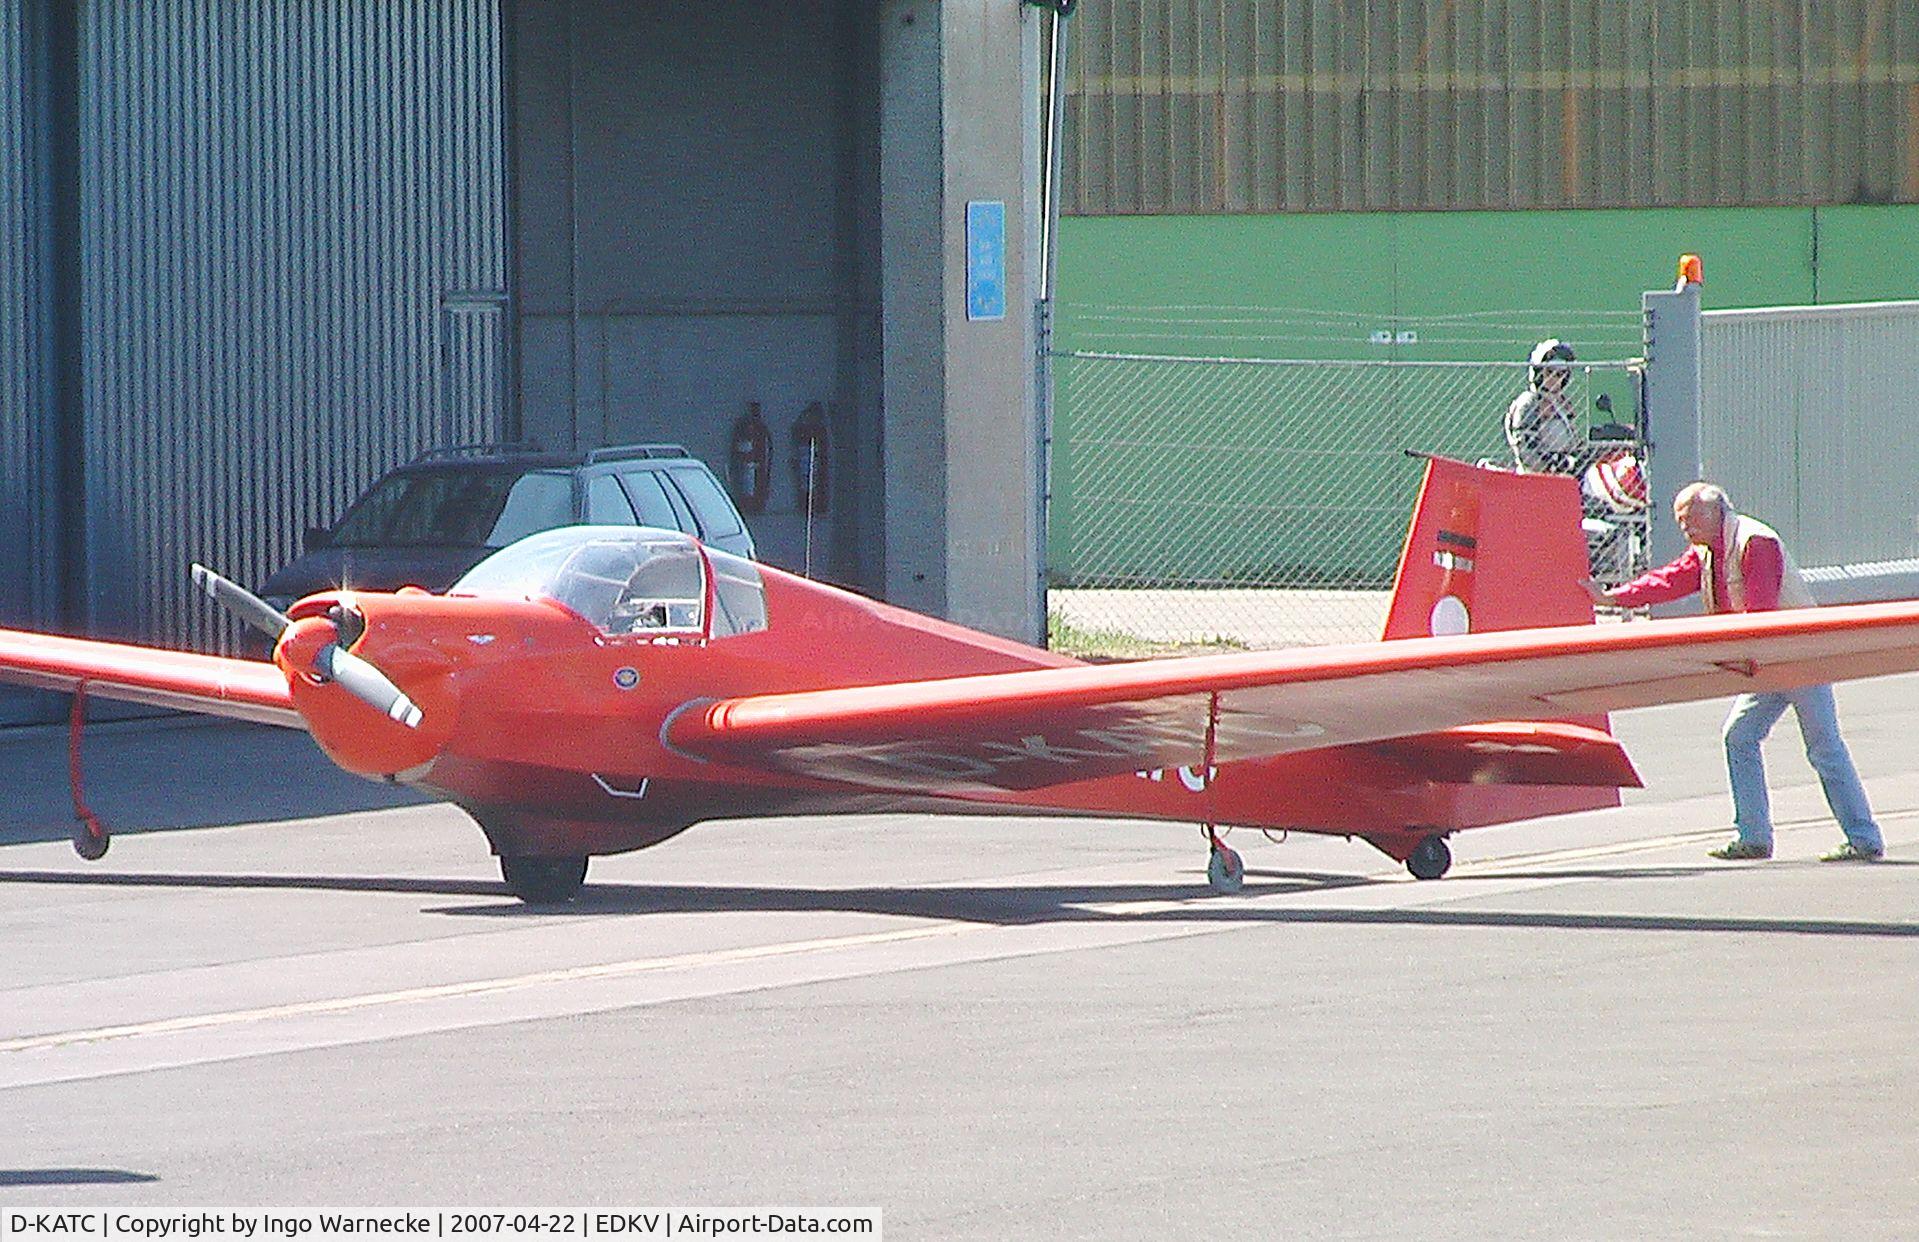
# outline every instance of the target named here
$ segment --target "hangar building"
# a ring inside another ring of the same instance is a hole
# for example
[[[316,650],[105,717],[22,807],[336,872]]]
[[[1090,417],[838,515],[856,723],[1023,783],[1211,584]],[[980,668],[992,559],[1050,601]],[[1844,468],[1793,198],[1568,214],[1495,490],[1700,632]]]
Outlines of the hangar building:
[[[0,552],[0,617],[5,623],[219,648],[228,624],[191,594],[185,565],[197,559],[254,582],[294,554],[302,531],[332,518],[380,472],[436,444],[529,439],[557,449],[676,440],[721,471],[732,425],[753,401],[772,427],[774,491],[754,534],[770,560],[796,566],[804,533],[785,451],[789,425],[815,402],[826,415],[833,504],[815,534],[815,561],[836,581],[1021,638],[1039,636],[1033,285],[1043,35],[1051,13],[1013,0],[712,0],[688,6],[580,0],[0,0]],[[1003,314],[968,313],[967,204],[1003,208]]]

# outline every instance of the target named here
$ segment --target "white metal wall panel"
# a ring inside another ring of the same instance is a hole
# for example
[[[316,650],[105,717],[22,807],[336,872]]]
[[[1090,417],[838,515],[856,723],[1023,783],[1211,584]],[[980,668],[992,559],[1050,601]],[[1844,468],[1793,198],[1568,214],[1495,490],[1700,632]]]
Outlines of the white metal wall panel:
[[[1919,302],[1711,311],[1702,315],[1701,457],[1708,477],[1727,486],[1736,505],[1778,528],[1801,564],[1808,567],[1868,564],[1919,557],[1919,440],[1912,435],[1913,395],[1919,388]]]
[[[53,567],[55,467],[53,463],[46,332],[47,260],[44,207],[48,176],[35,126],[41,110],[25,0],[0,0],[0,625],[48,621],[54,603]]]
[[[500,363],[470,307],[505,289],[500,16],[496,0],[95,0],[83,13],[81,144],[89,549],[94,630],[217,647],[228,630],[189,590],[187,562],[201,559],[244,581],[256,581],[294,553],[302,530],[332,518],[379,471],[436,442],[484,440],[497,434],[498,405],[472,396],[499,386],[471,369]]]

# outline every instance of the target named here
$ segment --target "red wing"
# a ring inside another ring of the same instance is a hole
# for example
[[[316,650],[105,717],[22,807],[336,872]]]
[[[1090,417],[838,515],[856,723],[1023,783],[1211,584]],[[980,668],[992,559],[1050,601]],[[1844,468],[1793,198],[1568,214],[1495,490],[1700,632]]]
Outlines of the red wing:
[[[90,695],[303,729],[306,721],[294,709],[285,675],[271,663],[0,629],[0,682],[68,692],[84,682]]]
[[[669,745],[692,756],[767,767],[872,787],[958,794],[1032,788],[1115,773],[1203,763],[1210,702],[1218,695],[1215,759],[1222,761],[1421,735],[1482,722],[1544,720],[1919,669],[1919,601],[1596,626],[1573,626],[1321,648],[1029,671],[688,704],[663,731]]]

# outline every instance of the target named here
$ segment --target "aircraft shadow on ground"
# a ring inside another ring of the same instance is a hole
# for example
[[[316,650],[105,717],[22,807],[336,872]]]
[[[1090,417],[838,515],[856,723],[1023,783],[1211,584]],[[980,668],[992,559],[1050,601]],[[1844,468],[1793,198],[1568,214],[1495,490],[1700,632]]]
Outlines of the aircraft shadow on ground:
[[[86,738],[82,743],[83,795],[113,835],[122,835],[312,818],[426,804],[437,800],[409,789],[367,781],[335,767],[306,734],[282,729],[219,722],[186,726],[156,725]],[[0,845],[67,840],[74,828],[64,731],[9,739],[0,730],[0,784],[13,793],[0,812]]]
[[[1638,930],[1893,937],[1919,937],[1919,922],[1697,915],[1662,915],[1414,908],[1292,907],[1250,904],[1249,899],[1331,892],[1413,882],[1314,872],[1251,872],[1239,897],[1212,897],[1200,883],[905,888],[834,888],[753,886],[592,884],[575,903],[528,906],[509,896],[499,881],[410,878],[234,875],[122,874],[102,872],[0,871],[0,883],[154,888],[298,890],[488,897],[486,905],[428,906],[422,912],[453,917],[536,919],[732,913],[860,913],[1008,926],[1057,923],[1217,923],[1223,926],[1322,924],[1583,930]],[[1541,870],[1497,873],[1499,879],[1668,879],[1727,871],[1716,867]],[[1104,906],[1177,901],[1176,907],[1130,911]],[[1919,866],[1919,860],[1888,861],[1877,866]]]
[[[319,769],[309,780],[292,787],[275,779],[263,779],[257,787],[223,785],[216,795],[186,792],[163,807],[128,809],[115,805],[125,799],[107,788],[116,782],[112,777],[96,782],[90,776],[86,791],[92,808],[113,836],[134,836],[171,831],[290,821],[430,804],[438,800],[400,787],[378,785],[328,769]],[[56,811],[25,817],[17,807],[0,820],[0,846],[70,840],[76,823],[71,808],[63,805]]]
[[[0,1187],[38,1187],[152,1183],[161,1180],[155,1175],[128,1170],[101,1168],[72,1168],[10,1169],[0,1168]]]

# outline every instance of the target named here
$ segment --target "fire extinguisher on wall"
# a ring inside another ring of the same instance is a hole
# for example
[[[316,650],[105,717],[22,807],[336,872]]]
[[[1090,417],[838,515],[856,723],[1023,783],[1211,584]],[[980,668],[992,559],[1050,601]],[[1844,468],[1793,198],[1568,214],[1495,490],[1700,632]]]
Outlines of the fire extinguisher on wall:
[[[764,512],[770,492],[770,431],[761,416],[759,402],[749,402],[746,412],[734,423],[728,460],[729,487],[742,513],[759,514]]]
[[[828,424],[822,404],[816,401],[809,404],[793,425],[791,434],[797,511],[804,515],[814,516],[826,514],[829,505]]]

